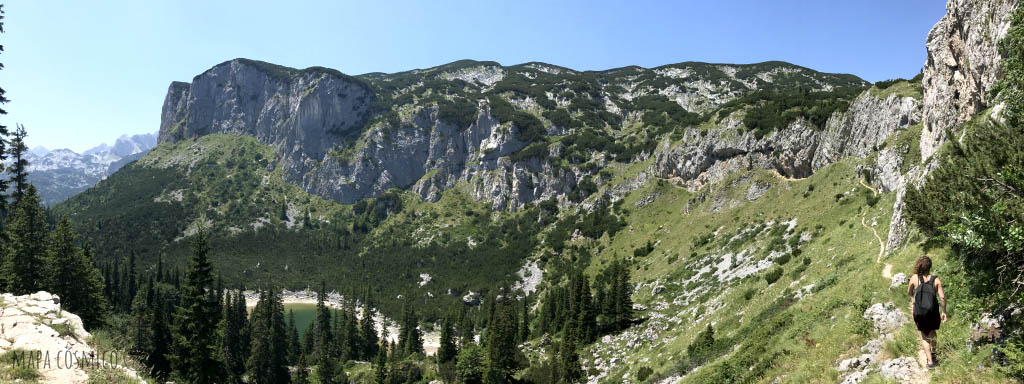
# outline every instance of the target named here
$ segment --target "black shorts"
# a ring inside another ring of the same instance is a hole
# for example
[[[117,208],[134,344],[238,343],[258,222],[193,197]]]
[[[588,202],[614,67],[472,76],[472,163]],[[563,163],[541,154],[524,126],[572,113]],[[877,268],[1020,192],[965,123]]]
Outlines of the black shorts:
[[[930,315],[914,315],[914,320],[919,331],[925,334],[929,333],[940,328],[941,320],[940,314],[937,311]]]

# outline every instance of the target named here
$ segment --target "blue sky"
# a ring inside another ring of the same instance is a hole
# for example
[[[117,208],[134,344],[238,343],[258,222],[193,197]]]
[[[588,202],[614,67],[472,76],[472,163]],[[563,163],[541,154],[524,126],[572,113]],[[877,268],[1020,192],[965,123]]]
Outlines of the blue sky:
[[[429,67],[465,58],[496,61],[508,65],[531,61],[541,61],[582,70],[638,65],[648,67],[684,61],[739,63],[781,60],[827,72],[852,73],[870,81],[917,75],[926,58],[925,37],[946,10],[944,0],[785,1],[781,0],[722,1],[485,1],[254,1],[47,1],[25,0],[6,3],[5,33],[0,38],[5,50],[1,55],[0,85],[9,93],[8,115],[0,118],[8,127],[21,122],[29,130],[29,144],[81,151],[102,142],[112,142],[118,135],[155,132],[158,128],[163,97],[171,80],[187,81],[215,64],[240,56],[301,68],[317,65],[334,68],[346,73],[390,72]]]

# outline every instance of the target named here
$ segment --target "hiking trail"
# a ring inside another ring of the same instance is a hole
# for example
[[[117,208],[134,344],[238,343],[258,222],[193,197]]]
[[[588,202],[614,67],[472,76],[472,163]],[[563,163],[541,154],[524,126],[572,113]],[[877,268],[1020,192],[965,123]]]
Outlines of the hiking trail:
[[[861,223],[863,227],[869,229],[879,243],[879,252],[876,258],[876,263],[881,263],[885,252],[885,244],[875,228],[866,224],[866,217],[867,209],[861,214]],[[923,369],[916,369],[912,371],[912,375],[907,382],[913,384],[922,384],[931,382],[931,372]],[[923,340],[918,332],[917,334],[917,340],[919,344],[915,358],[920,367],[926,367],[927,357],[924,351],[920,346]],[[893,266],[891,263],[884,263],[881,273],[882,277],[890,281],[893,276],[892,272]],[[862,177],[858,180],[862,186],[872,191],[873,196],[878,196],[879,192],[874,188],[865,182]]]

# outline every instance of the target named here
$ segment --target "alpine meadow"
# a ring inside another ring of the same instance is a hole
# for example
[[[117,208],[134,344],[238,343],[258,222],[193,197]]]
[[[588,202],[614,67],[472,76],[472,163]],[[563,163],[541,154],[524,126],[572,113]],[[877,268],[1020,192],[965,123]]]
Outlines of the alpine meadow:
[[[1024,383],[1024,5],[1017,0],[950,0],[918,49],[927,56],[918,75],[871,82],[852,74],[829,73],[779,60],[740,64],[692,62],[584,71],[536,61],[508,66],[492,61],[460,60],[424,69],[351,75],[326,67],[295,68],[243,57],[224,61],[182,83],[155,69],[149,74],[167,86],[163,103],[144,110],[158,124],[87,151],[29,149],[78,127],[44,127],[17,111],[18,93],[1,91],[0,146],[0,383],[602,384],[753,383]],[[7,43],[19,14],[0,6],[0,43]],[[176,37],[203,45],[204,26]],[[0,61],[37,52],[8,46]],[[59,114],[68,98],[56,98],[49,113]]]

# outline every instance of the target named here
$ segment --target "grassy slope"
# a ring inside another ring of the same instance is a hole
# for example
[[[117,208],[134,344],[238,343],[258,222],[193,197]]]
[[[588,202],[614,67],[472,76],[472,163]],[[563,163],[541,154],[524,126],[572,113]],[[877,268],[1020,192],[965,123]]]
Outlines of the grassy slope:
[[[744,380],[768,382],[783,375],[788,383],[834,382],[839,380],[838,361],[859,355],[861,346],[877,335],[862,314],[869,304],[891,302],[904,309],[909,302],[902,288],[889,289],[890,280],[882,276],[883,263],[893,263],[893,273],[907,272],[920,249],[912,245],[877,264],[880,247],[873,233],[860,223],[875,227],[884,242],[895,194],[884,195],[872,208],[867,202],[870,191],[860,186],[854,173],[853,159],[830,166],[806,180],[786,181],[771,172],[758,171],[746,176],[734,175],[724,182],[692,193],[663,182],[653,182],[624,199],[630,227],[613,238],[602,238],[595,248],[604,250],[592,260],[591,273],[616,257],[632,257],[634,249],[651,241],[657,244],[653,253],[635,260],[634,280],[639,284],[633,299],[648,309],[638,314],[647,321],[626,332],[590,346],[584,356],[584,368],[596,374],[594,360],[600,358],[605,366],[612,356],[619,359],[602,382],[618,382],[645,365],[656,372],[647,382],[682,373],[688,345],[707,324],[713,324],[725,357],[686,376],[684,382],[715,382],[731,374]],[[745,251],[755,254],[754,259],[765,258],[775,236],[769,227],[760,230],[758,235],[729,243],[728,238],[759,223],[788,221],[796,219],[795,228],[784,236],[806,233],[812,238],[798,246],[802,253],[784,264],[782,277],[771,285],[764,280],[765,269],[748,277],[723,283],[700,269],[721,262],[724,254]],[[956,265],[947,265],[940,255],[937,268],[949,287],[951,321],[942,328],[939,349],[945,364],[933,375],[934,382],[959,382],[976,376],[988,382],[1008,381],[987,367],[988,349],[969,351],[965,348],[970,320],[959,316],[955,300],[966,295],[956,293]],[[886,348],[886,356],[914,355],[913,325],[908,324]],[[771,184],[771,189],[753,203],[745,199],[749,186],[754,182]],[[652,204],[637,208],[634,203],[652,194],[659,196]],[[695,246],[696,237],[717,232],[709,244]],[[727,208],[713,213],[710,209],[725,198]],[[785,302],[804,286],[804,298]],[[663,285],[666,291],[656,295],[651,292],[655,285]],[[805,256],[811,263],[802,268]],[[707,194],[703,203],[696,197]]]

